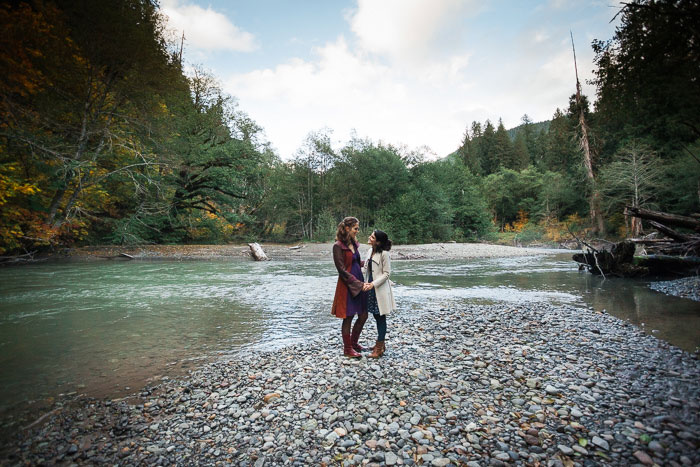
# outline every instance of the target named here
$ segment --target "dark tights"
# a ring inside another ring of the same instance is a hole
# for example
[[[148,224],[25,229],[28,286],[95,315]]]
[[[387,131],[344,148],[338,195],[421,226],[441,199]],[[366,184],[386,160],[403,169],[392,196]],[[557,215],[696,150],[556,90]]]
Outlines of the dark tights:
[[[352,316],[343,319],[342,326],[342,334],[345,335],[351,334],[351,330],[353,317]],[[359,331],[361,331],[368,317],[368,312],[364,312],[359,314],[355,326]]]
[[[387,328],[386,315],[373,314],[376,321],[377,326],[378,336],[377,340],[381,342],[385,341],[386,332]]]

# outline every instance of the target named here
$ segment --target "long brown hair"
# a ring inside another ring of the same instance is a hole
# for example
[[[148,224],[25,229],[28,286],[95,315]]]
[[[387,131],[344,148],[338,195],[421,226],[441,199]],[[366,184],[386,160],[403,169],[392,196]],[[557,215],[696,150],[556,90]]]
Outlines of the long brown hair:
[[[346,227],[352,228],[354,225],[359,224],[359,220],[354,217],[345,217],[338,225],[336,235],[336,240],[341,242],[347,245],[349,241],[349,235],[347,231],[346,232]]]

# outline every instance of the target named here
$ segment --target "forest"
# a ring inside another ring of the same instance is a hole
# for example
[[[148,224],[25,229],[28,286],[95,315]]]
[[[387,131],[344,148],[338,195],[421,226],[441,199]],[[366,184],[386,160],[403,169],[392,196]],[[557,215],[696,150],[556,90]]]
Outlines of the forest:
[[[327,241],[333,238],[338,221],[347,214],[359,217],[363,229],[382,228],[398,243],[497,240],[513,243],[557,243],[575,233],[583,237],[617,238],[641,235],[643,224],[623,214],[626,205],[689,216],[700,211],[700,0],[635,0],[621,6],[615,36],[593,41],[595,97],[582,95],[572,80],[572,96],[545,122],[534,122],[525,113],[518,128],[506,129],[501,121],[466,122],[461,147],[437,160],[429,160],[424,150],[386,145],[357,136],[334,149],[331,129],[310,129],[305,142],[291,158],[283,159],[264,138],[262,130],[206,70],[185,71],[178,42],[168,39],[157,4],[150,0],[59,0],[5,2],[0,8],[2,30],[0,60],[0,255],[19,255],[89,244],[222,243],[249,241]]]

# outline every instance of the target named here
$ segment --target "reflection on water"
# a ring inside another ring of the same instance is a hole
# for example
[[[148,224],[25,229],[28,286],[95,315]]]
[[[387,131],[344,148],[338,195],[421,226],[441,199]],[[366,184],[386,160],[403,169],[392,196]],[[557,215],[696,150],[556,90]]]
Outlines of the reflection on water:
[[[120,393],[127,385],[135,390],[149,380],[177,373],[197,360],[247,347],[265,349],[276,348],[321,334],[335,340],[340,323],[328,314],[337,278],[330,259],[322,261],[267,262],[263,263],[215,261],[189,262],[112,262],[49,264],[0,269],[0,412],[29,399],[40,399],[71,390],[98,396]],[[629,320],[660,337],[690,351],[700,344],[700,308],[697,302],[663,295],[646,288],[646,282],[614,279],[603,280],[578,271],[568,255],[430,262],[420,261],[393,262],[396,299],[401,313],[420,312],[467,303],[585,304]]]

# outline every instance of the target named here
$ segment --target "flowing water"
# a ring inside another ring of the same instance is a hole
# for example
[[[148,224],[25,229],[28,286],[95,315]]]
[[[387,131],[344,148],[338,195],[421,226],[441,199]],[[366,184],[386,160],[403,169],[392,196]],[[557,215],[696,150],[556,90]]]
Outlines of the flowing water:
[[[203,360],[248,349],[273,349],[313,336],[324,335],[339,342],[339,321],[328,314],[337,278],[330,259],[265,262],[226,261],[156,262],[131,261],[117,262],[56,263],[0,268],[0,414],[73,392],[95,396],[113,396],[134,392],[149,382],[179,374]],[[427,320],[431,309],[468,303],[555,304],[585,305],[631,321],[641,328],[690,352],[700,346],[700,305],[695,301],[667,296],[649,289],[644,281],[599,278],[578,271],[569,254],[452,261],[394,261],[392,277],[400,313],[424,313]],[[366,329],[370,340],[374,329],[371,318]]]

